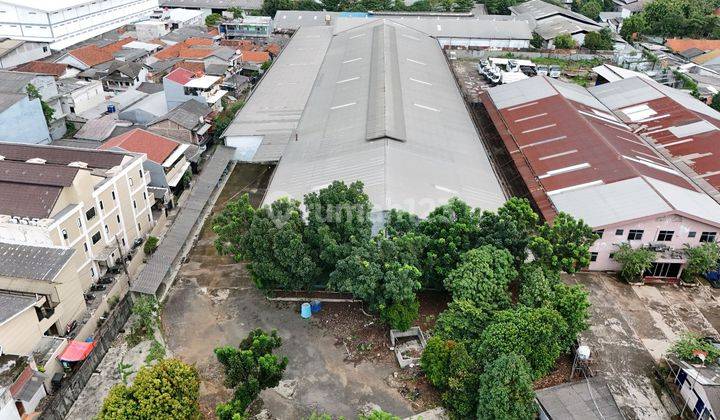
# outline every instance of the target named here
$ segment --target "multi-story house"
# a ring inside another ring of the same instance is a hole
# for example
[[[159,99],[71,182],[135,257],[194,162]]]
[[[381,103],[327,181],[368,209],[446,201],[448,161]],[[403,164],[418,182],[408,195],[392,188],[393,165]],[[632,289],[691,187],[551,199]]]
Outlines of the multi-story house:
[[[218,111],[222,109],[221,98],[228,92],[220,88],[222,78],[215,76],[203,75],[199,75],[183,68],[177,68],[163,78],[163,83],[168,109],[172,109],[189,100],[194,100],[206,104],[214,110]]]
[[[155,199],[147,189],[150,174],[142,168],[146,156],[127,153],[59,147],[0,143],[0,238],[0,242],[40,246],[73,248],[80,257],[76,271],[84,290],[110,267],[114,266],[123,253],[127,252],[136,240],[145,236],[155,223],[150,209]]]
[[[3,0],[0,4],[0,37],[23,40],[48,43],[51,49],[60,50],[149,16],[158,5],[158,0],[116,0],[94,1],[62,0],[47,1],[35,0],[26,1],[18,0]]]

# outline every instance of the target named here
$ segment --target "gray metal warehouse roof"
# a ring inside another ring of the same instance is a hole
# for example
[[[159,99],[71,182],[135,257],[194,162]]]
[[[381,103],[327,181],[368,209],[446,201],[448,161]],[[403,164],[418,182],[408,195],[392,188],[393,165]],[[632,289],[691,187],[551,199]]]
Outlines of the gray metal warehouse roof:
[[[494,210],[505,202],[505,198],[463,101],[441,49],[435,40],[420,32],[389,20],[379,20],[338,34],[333,37],[297,129],[297,140],[288,144],[267,192],[265,202],[269,203],[284,195],[301,199],[304,194],[320,189],[335,180],[362,181],[376,211],[400,208],[425,216],[435,207],[456,195],[476,207]]]
[[[66,249],[23,245],[4,243],[0,242],[0,276],[48,281],[52,281],[73,255],[74,249],[70,248]]]
[[[224,133],[225,137],[242,136],[265,136],[252,160],[258,162],[277,161],[288,143],[300,119],[326,51],[332,37],[332,27],[304,27],[297,31],[291,40],[255,89],[247,102]]]
[[[18,314],[24,311],[31,306],[35,304],[38,300],[34,296],[14,294],[8,293],[0,292],[0,324],[2,324]]]

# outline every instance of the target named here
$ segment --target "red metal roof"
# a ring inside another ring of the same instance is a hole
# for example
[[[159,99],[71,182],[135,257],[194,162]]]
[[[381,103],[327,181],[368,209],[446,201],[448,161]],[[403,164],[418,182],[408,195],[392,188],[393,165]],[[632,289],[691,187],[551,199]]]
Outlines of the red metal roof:
[[[641,176],[647,176],[689,189],[696,190],[651,147],[644,142],[605,108],[595,108],[568,98],[554,88],[556,94],[540,99],[498,109],[490,95],[484,93],[482,99],[518,169],[545,218],[551,221],[556,212],[547,193],[594,183],[608,184]],[[535,88],[530,83],[543,83],[539,80],[518,82],[516,88]]]
[[[168,74],[165,78],[180,84],[184,85],[194,77],[194,73],[184,68],[177,68]]]
[[[116,147],[123,149],[130,152],[143,153],[147,155],[148,159],[159,164],[163,164],[172,154],[179,145],[179,143],[166,137],[161,136],[141,129],[136,129],[110,139],[99,148],[102,149],[109,149]]]
[[[680,162],[690,168],[694,173],[687,174],[693,178],[704,180],[714,189],[720,190],[720,133],[720,120],[686,107],[647,82],[644,82],[648,89],[664,94],[660,98],[636,103],[613,110],[630,125],[637,128],[637,132],[649,140],[672,159]],[[656,114],[647,120],[634,123],[623,111],[631,107],[645,105]],[[698,123],[716,127],[707,131],[683,135],[682,127]],[[698,101],[698,107],[703,105]],[[682,135],[677,136],[673,131]]]
[[[22,65],[16,68],[15,71],[23,72],[36,73],[47,74],[52,75],[56,77],[59,77],[66,73],[67,68],[67,64],[46,62],[40,61],[33,61]]]

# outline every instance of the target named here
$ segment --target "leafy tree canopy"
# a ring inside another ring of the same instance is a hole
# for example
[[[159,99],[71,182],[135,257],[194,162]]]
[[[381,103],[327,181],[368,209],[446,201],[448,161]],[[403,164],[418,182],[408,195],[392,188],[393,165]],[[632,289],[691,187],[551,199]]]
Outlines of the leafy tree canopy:
[[[492,322],[494,315],[494,307],[488,303],[480,303],[479,305],[469,300],[455,299],[448,306],[448,308],[439,315],[434,328],[434,334],[439,337],[448,340],[475,342],[481,337],[482,332],[489,323]]]
[[[532,239],[529,246],[537,261],[554,270],[573,273],[582,268],[587,267],[590,261],[589,247],[597,238],[590,227],[581,220],[577,220],[565,213],[561,212],[554,219],[551,225],[546,223],[540,227],[538,235]]]
[[[614,45],[612,34],[609,28],[604,28],[598,32],[591,32],[586,35],[584,41],[584,47],[593,50],[612,50]]]
[[[102,406],[97,418],[101,420],[134,419],[154,419],[158,418],[173,419],[197,419],[201,417],[198,403],[199,391],[199,376],[195,368],[176,359],[165,359],[152,366],[146,366],[140,369],[132,385],[128,386],[120,384],[112,387]]]
[[[510,304],[510,298],[507,285],[517,276],[512,255],[506,249],[499,249],[489,245],[486,245],[469,251],[462,256],[460,264],[451,272],[445,280],[445,286],[452,294],[454,299],[468,300],[478,305],[487,304],[495,308],[507,308]]]
[[[656,253],[650,249],[644,248],[633,249],[628,243],[621,243],[618,247],[617,251],[615,251],[613,259],[617,262],[622,265],[620,273],[621,278],[629,282],[638,282],[642,280],[643,273],[650,268],[656,257]]]
[[[525,357],[530,365],[533,378],[538,379],[550,371],[564,348],[564,339],[567,333],[567,324],[560,314],[554,309],[545,307],[531,308],[521,306],[517,308],[499,312],[495,321],[483,331],[476,355],[477,359],[486,364],[505,354],[514,353]]]
[[[233,420],[237,417],[242,418],[246,409],[257,397],[263,389],[277,386],[288,363],[288,358],[275,356],[272,352],[281,346],[282,340],[274,330],[269,334],[260,329],[255,329],[242,341],[238,347],[227,346],[216,348],[214,352],[218,360],[223,366],[225,374],[225,386],[235,389],[233,399],[228,403],[221,403],[216,408],[216,414],[220,420]]]
[[[479,377],[477,419],[486,419],[531,420],[536,418],[537,412],[530,368],[526,360],[521,356],[514,354],[502,355],[490,363]]]
[[[687,245],[684,251],[687,257],[687,262],[682,273],[683,280],[687,282],[695,282],[697,277],[706,273],[717,269],[720,258],[720,246],[714,242],[707,242],[695,247],[691,247]]]
[[[554,40],[554,44],[557,49],[569,49],[576,48],[577,44],[570,34],[562,34],[557,36]]]
[[[448,390],[450,379],[459,373],[471,370],[475,363],[469,355],[463,343],[450,340],[444,340],[437,336],[433,336],[427,343],[427,345],[422,355],[420,364],[428,379],[435,387],[441,390]]]
[[[539,217],[532,208],[527,199],[511,198],[495,213],[487,211],[483,212],[479,222],[479,238],[478,245],[491,245],[497,248],[508,250],[513,256],[517,267],[526,260],[529,240],[536,233],[539,226]]]

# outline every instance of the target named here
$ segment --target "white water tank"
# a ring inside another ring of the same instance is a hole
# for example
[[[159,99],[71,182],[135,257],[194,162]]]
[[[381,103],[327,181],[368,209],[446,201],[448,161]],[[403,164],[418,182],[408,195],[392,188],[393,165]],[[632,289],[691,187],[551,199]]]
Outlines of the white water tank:
[[[589,346],[584,345],[580,345],[578,348],[576,353],[579,360],[589,360],[590,358],[591,352]]]

